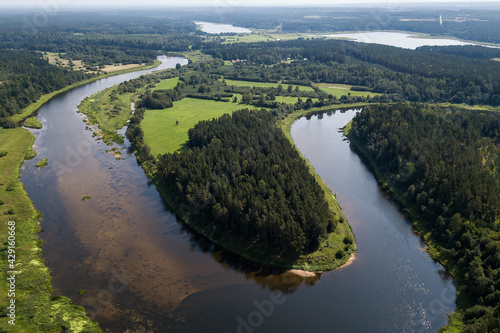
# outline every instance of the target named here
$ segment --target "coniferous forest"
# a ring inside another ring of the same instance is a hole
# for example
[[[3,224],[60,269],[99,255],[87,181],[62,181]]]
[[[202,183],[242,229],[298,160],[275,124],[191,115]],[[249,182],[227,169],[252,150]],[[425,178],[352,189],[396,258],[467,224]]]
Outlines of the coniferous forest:
[[[225,115],[216,120],[200,122],[189,132],[188,151],[178,154],[168,154],[160,156],[157,163],[162,177],[173,197],[178,197],[179,204],[197,208],[196,216],[203,224],[210,227],[215,238],[219,238],[223,235],[231,235],[253,244],[258,248],[264,246],[271,254],[293,258],[305,253],[315,251],[326,234],[334,231],[338,220],[330,211],[324,197],[323,191],[316,182],[298,153],[290,144],[280,129],[275,126],[276,119],[267,110],[255,111],[241,110],[231,116]]]
[[[411,208],[411,213],[417,222],[417,231],[430,230],[441,260],[448,260],[450,270],[454,273],[461,295],[458,300],[466,309],[464,313],[465,332],[495,332],[500,326],[500,247],[498,240],[500,233],[500,117],[496,114],[479,113],[426,107],[407,104],[368,106],[353,119],[349,137],[361,149],[380,171],[406,207]]]
[[[13,127],[17,125],[7,118],[14,115],[32,103],[36,102],[42,95],[61,89],[73,83],[83,80],[92,76],[78,71],[74,71],[51,65],[41,55],[34,52],[22,51],[0,50],[0,125],[3,127]]]

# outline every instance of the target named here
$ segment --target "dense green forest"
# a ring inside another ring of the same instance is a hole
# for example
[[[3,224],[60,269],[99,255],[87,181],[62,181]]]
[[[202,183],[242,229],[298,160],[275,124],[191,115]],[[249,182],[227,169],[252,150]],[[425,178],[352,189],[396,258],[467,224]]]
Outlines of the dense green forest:
[[[465,325],[464,332],[496,332],[500,326],[500,246],[498,242],[500,234],[500,117],[495,114],[482,114],[469,111],[441,109],[408,104],[368,106],[353,119],[352,126],[348,136],[374,163],[404,204],[409,208],[417,223],[417,230],[430,230],[437,243],[440,259],[448,261],[447,267],[454,273],[459,292],[458,306],[463,315]]]
[[[326,82],[365,86],[376,92],[388,95],[393,101],[442,102],[500,105],[500,85],[497,79],[500,75],[500,62],[483,59],[473,59],[466,57],[441,54],[437,52],[414,51],[381,45],[365,44],[333,40],[300,40],[263,43],[219,45],[215,44],[205,46],[204,51],[214,56],[226,60],[244,59],[248,61],[238,63],[231,69],[226,69],[225,77],[233,79],[244,79],[262,81],[272,81],[287,80],[302,84],[313,82]],[[294,60],[291,64],[280,63],[287,58]],[[251,64],[266,65],[257,68]]]
[[[43,95],[58,90],[78,81],[91,77],[91,75],[77,71],[73,71],[49,64],[39,53],[23,51],[0,50],[0,125],[3,127],[13,127],[17,125],[11,122],[8,118],[39,99]]]
[[[197,208],[199,213],[198,217],[204,225],[209,225],[216,240],[226,234],[243,239],[257,248],[266,248],[271,254],[296,258],[299,254],[315,251],[326,234],[334,231],[338,220],[329,210],[322,191],[296,150],[292,147],[280,129],[275,126],[276,119],[267,111],[252,112],[244,110],[235,113],[231,116],[225,115],[216,120],[200,122],[189,132],[188,151],[178,154],[167,154],[159,157],[157,166],[166,185],[174,197],[178,197],[178,203]]]
[[[156,17],[152,15],[136,15],[128,12],[112,15],[105,13],[65,13],[65,15],[54,15],[43,25],[32,22],[23,15],[0,16],[0,49],[21,49],[59,53],[65,59],[82,60],[89,67],[121,63],[125,64],[134,63],[146,63],[155,59],[158,51],[167,52],[185,51],[193,48],[198,49],[201,43],[200,33],[193,22],[175,20],[164,17]]]
[[[500,48],[495,48],[485,47],[473,45],[462,45],[460,46],[423,46],[416,49],[416,51],[433,52],[437,52],[450,55],[455,55],[479,59],[491,59],[500,58]]]

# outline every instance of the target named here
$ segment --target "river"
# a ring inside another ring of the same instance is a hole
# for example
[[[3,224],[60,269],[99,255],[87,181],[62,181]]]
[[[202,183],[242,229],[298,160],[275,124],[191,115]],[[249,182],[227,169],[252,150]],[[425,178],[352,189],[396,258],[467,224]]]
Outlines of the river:
[[[321,274],[320,279],[303,281],[273,269],[249,263],[221,250],[177,221],[137,163],[134,155],[127,152],[129,142],[116,146],[123,154],[120,160],[105,151],[112,148],[93,135],[76,109],[84,98],[113,85],[152,71],[148,70],[106,78],[72,90],[53,99],[39,110],[38,117],[44,127],[40,130],[33,130],[38,157],[23,164],[21,180],[36,208],[42,212],[41,233],[45,263],[52,270],[54,293],[66,295],[79,305],[85,306],[90,316],[109,332],[137,331],[172,332],[327,332],[434,332],[446,322],[446,314],[455,308],[455,288],[442,267],[430,259],[418,237],[413,234],[410,225],[394,204],[381,193],[374,178],[337,130],[352,118],[356,112],[330,112],[324,115],[299,119],[292,127],[292,135],[297,145],[337,196],[355,233],[359,250],[353,263],[347,267]],[[175,67],[176,63],[186,64],[187,60],[180,58],[160,57],[163,62],[159,69]],[[34,167],[41,158],[47,158],[49,163],[44,169]]]

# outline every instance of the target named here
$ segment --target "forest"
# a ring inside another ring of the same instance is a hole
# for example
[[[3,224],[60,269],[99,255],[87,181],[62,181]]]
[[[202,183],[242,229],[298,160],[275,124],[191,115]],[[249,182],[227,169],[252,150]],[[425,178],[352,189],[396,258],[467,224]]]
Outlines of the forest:
[[[178,197],[178,205],[184,204],[190,207],[196,207],[199,211],[197,218],[211,230],[214,238],[218,239],[225,235],[232,235],[258,249],[264,248],[272,254],[293,259],[304,253],[315,251],[326,234],[334,231],[338,220],[329,209],[324,197],[323,191],[316,182],[297,151],[292,147],[280,129],[275,126],[276,119],[267,110],[255,111],[241,110],[231,116],[225,115],[216,120],[199,122],[189,133],[188,151],[160,156],[157,163],[163,181],[174,197]]]
[[[15,15],[0,17],[0,49],[20,49],[58,53],[63,59],[82,60],[86,66],[91,67],[115,64],[146,63],[156,59],[158,51],[167,52],[185,51],[193,47],[197,49],[201,43],[200,33],[193,22],[148,16],[137,17],[128,12],[123,12],[116,15],[108,15],[104,13],[67,13],[63,15],[54,15],[43,25],[39,26],[21,15]]]
[[[43,59],[40,53],[25,51],[0,50],[0,125],[6,128],[18,126],[10,120],[9,117],[21,111],[22,109],[35,102],[43,95],[63,88],[71,84],[91,77],[91,74],[85,74],[79,71],[73,71],[49,64],[47,60]]]
[[[264,43],[240,44],[214,44],[205,46],[204,52],[225,60],[247,59],[234,65],[230,73],[225,74],[227,78],[263,81],[278,81],[283,79],[306,85],[310,82],[325,82],[367,86],[374,92],[385,94],[395,101],[435,102],[500,105],[500,89],[499,82],[496,78],[500,77],[500,63],[486,59],[472,59],[464,56],[443,54],[423,50],[419,52],[382,45],[366,44],[334,40],[313,40],[300,39],[296,40]],[[294,60],[290,64],[282,63],[287,58]],[[260,68],[252,67],[252,64],[265,65]]]
[[[462,312],[465,325],[464,332],[493,332],[500,327],[500,247],[498,240],[500,233],[500,149],[500,119],[499,115],[408,104],[369,106],[354,118],[348,136],[373,163],[404,205],[410,209],[418,230],[430,230],[437,243],[441,259],[448,261],[447,267],[454,273],[459,292],[458,306]]]

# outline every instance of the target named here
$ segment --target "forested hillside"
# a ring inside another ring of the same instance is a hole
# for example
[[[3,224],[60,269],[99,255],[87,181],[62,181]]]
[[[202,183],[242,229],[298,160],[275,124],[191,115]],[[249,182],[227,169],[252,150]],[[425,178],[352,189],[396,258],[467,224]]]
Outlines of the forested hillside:
[[[349,136],[373,162],[405,205],[410,208],[419,231],[429,230],[436,245],[439,258],[448,262],[447,266],[456,276],[455,281],[459,288],[458,305],[466,325],[465,332],[493,332],[500,327],[500,246],[498,242],[500,234],[500,117],[495,114],[480,114],[467,111],[455,111],[432,109],[407,104],[370,106],[354,118]]]

